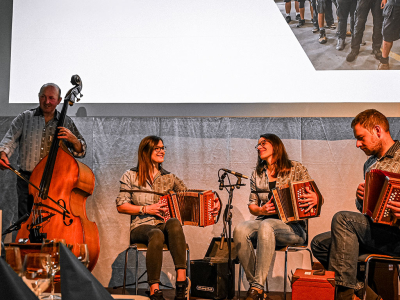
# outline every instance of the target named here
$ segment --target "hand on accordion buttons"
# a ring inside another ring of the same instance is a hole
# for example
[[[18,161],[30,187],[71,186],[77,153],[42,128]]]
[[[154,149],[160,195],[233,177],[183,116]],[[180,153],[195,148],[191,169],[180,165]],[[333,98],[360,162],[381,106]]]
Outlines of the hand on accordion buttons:
[[[400,202],[398,201],[389,201],[387,207],[391,209],[391,210],[394,214],[396,217],[400,217]]]
[[[304,208],[308,207],[304,212],[306,213],[310,211],[313,207],[317,205],[318,201],[318,198],[316,193],[309,188],[311,187],[305,187],[305,192],[307,192],[299,197],[300,207],[304,207]]]
[[[145,207],[145,213],[148,214],[158,216],[162,218],[163,218],[164,213],[167,212],[168,208],[167,209],[167,204],[158,202],[158,203],[146,206]]]
[[[214,217],[217,216],[221,208],[220,206],[220,202],[218,198],[215,198],[214,201],[214,207],[212,213],[212,214]]]
[[[363,182],[358,185],[356,193],[356,197],[358,201],[362,202],[364,198],[364,189],[365,183]]]

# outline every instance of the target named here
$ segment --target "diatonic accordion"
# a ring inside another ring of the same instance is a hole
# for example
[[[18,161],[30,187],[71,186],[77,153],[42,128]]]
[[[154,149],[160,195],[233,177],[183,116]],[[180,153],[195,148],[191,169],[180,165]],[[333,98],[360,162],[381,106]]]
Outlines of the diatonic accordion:
[[[369,216],[376,223],[386,224],[391,226],[400,225],[398,219],[387,206],[389,201],[400,201],[400,174],[374,169],[373,169],[366,173],[365,189],[363,205],[363,213]]]
[[[308,181],[294,182],[289,183],[278,188],[272,190],[275,203],[280,219],[285,223],[316,217],[320,215],[323,198],[317,186],[313,180]],[[308,187],[317,194],[318,201],[317,205],[311,208],[307,213],[305,212],[309,207],[300,207],[301,202],[297,202],[302,198],[299,197],[306,193],[305,188]]]
[[[171,218],[176,218],[180,221],[182,225],[187,225],[203,227],[217,223],[219,216],[215,218],[212,213],[214,209],[216,200],[221,201],[217,193],[210,190],[206,191],[200,190],[187,190],[176,193],[172,191],[167,195],[160,197],[160,203],[167,204],[168,210],[164,215],[164,220],[166,221]]]

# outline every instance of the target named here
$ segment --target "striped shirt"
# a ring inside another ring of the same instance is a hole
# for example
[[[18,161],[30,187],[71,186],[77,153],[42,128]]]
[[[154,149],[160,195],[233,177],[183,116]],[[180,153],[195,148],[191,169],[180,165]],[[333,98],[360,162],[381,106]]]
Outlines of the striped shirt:
[[[132,168],[123,174],[120,180],[120,190],[134,190],[140,189],[165,194],[170,190],[177,191],[187,190],[185,185],[182,180],[181,180],[173,174],[161,168],[160,172],[156,174],[152,184],[146,180],[146,187],[140,186],[139,187],[137,175],[137,168]],[[129,203],[133,205],[145,206],[158,203],[160,196],[156,194],[136,192],[131,193],[129,192],[121,192],[120,192],[116,199],[116,206],[119,206],[125,203]],[[142,224],[152,225],[156,225],[164,222],[163,219],[152,215],[132,215],[131,231],[132,230]]]
[[[54,134],[57,127],[57,123],[60,117],[61,113],[56,110],[54,118],[46,124],[45,118],[39,106],[35,109],[27,110],[18,115],[12,122],[8,131],[0,143],[0,151],[4,151],[10,158],[18,146],[19,154],[18,163],[22,171],[32,172],[41,159],[42,159],[49,153]],[[80,153],[75,152],[71,143],[63,141],[65,145],[69,148],[74,157],[83,158],[86,153],[86,142],[79,132],[71,118],[67,116],[65,118],[64,127],[68,128],[78,139],[81,143],[84,150]]]
[[[400,141],[396,141],[380,159],[374,155],[369,157],[369,159],[365,162],[364,167],[364,179],[366,173],[372,169],[379,169],[385,171],[396,173],[400,173],[400,151],[398,151],[400,148]]]

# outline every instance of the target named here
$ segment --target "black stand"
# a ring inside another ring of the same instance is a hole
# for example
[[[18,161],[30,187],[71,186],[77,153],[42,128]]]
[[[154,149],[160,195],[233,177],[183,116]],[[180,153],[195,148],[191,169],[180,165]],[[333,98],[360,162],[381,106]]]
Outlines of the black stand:
[[[225,239],[228,230],[227,245],[228,249],[228,276],[229,280],[228,291],[228,299],[233,299],[234,295],[234,283],[233,279],[234,269],[232,259],[232,250],[231,246],[232,232],[232,211],[233,205],[232,207],[233,192],[235,188],[240,188],[240,186],[244,186],[246,185],[241,183],[241,177],[236,177],[237,181],[236,184],[230,184],[230,181],[228,177],[229,184],[225,185],[224,181],[227,176],[226,170],[221,177],[220,175],[219,181],[220,185],[219,186],[220,191],[224,188],[228,191],[229,196],[228,197],[228,202],[225,208],[223,217],[224,221],[224,226],[223,231],[221,235],[221,248]],[[228,229],[227,231],[225,226],[226,222],[228,225]]]

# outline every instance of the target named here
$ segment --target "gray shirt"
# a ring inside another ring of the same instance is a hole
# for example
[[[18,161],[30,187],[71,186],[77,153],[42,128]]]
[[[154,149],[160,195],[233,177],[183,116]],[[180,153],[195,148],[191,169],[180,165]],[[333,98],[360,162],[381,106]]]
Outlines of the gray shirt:
[[[145,206],[158,203],[160,195],[150,193],[132,192],[124,192],[121,190],[142,190],[151,191],[163,194],[167,194],[168,191],[172,190],[176,192],[179,191],[187,190],[185,185],[182,180],[181,180],[173,174],[161,168],[161,170],[156,174],[152,184],[147,180],[145,186],[139,186],[138,181],[136,168],[132,168],[123,174],[120,180],[120,192],[116,199],[116,206],[119,206],[125,203],[129,203],[134,205]],[[153,215],[134,215],[132,219],[131,230],[143,224],[156,225],[164,222],[164,220]]]
[[[19,150],[18,164],[23,171],[32,172],[41,159],[43,159],[49,152],[52,141],[57,125],[57,123],[61,114],[56,109],[55,113],[55,117],[46,124],[45,118],[39,106],[35,109],[27,110],[18,115],[12,122],[8,131],[0,143],[0,151],[4,151],[9,158],[18,146]],[[65,118],[64,127],[68,128],[78,139],[81,143],[84,150],[80,153],[75,152],[71,143],[63,141],[65,145],[69,148],[74,157],[83,158],[86,153],[86,142],[79,132],[71,118],[67,116]]]
[[[400,6],[400,0],[388,0],[385,6],[387,5]]]
[[[250,181],[250,185],[251,191],[248,205],[254,204],[259,206],[263,205],[269,201],[268,196],[270,194],[269,181],[267,174],[267,170],[264,169],[261,176],[257,174],[256,170],[253,171],[252,176]],[[296,161],[291,161],[292,166],[289,172],[284,175],[278,174],[276,181],[276,189],[290,182],[295,182],[309,180],[313,179],[309,175],[305,166],[300,163]],[[306,229],[306,223],[303,221],[289,222],[288,224],[299,236],[303,236],[305,238],[304,233]],[[279,215],[271,215],[269,216],[258,216],[256,220],[260,220],[268,218],[277,218]]]
[[[263,205],[269,201],[268,196],[270,191],[269,184],[269,180],[267,175],[267,171],[268,170],[264,169],[261,176],[257,174],[256,170],[253,171],[252,176],[250,181],[250,185],[251,191],[248,205],[255,204],[259,206]],[[291,161],[292,166],[289,173],[282,175],[278,174],[276,181],[276,189],[290,182],[295,182],[299,181],[312,180],[306,168],[300,163],[296,161]]]

